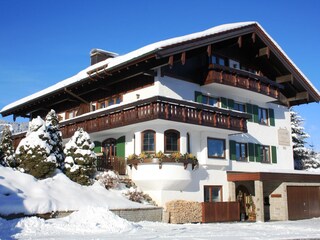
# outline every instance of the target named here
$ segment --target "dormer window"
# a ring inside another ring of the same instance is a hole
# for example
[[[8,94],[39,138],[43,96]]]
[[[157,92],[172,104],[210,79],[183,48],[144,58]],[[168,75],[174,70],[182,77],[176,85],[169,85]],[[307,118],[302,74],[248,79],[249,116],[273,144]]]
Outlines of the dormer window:
[[[212,55],[211,58],[211,63],[213,64],[217,64],[222,66],[226,66],[226,59],[222,57],[214,55]]]

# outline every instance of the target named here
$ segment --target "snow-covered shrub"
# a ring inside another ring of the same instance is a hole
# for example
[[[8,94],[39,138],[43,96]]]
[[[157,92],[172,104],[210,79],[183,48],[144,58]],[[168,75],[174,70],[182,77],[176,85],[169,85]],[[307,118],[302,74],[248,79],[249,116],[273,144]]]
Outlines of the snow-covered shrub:
[[[54,155],[56,158],[57,163],[57,167],[62,168],[64,157],[62,139],[62,134],[59,128],[59,121],[55,111],[51,110],[47,115],[45,120],[46,122],[46,129],[49,135],[49,143],[52,147],[50,153]]]
[[[16,150],[16,157],[18,168],[21,171],[30,174],[39,179],[47,178],[52,175],[56,168],[56,157],[51,153],[52,147],[49,143],[50,137],[46,129],[44,121],[38,116],[29,123],[29,129],[24,139],[22,139]]]
[[[109,170],[110,171],[105,171],[96,175],[96,179],[102,184],[104,185],[106,189],[116,188],[118,187],[120,182],[119,175],[117,174],[113,171]]]
[[[0,165],[8,167],[15,167],[15,157],[13,143],[12,137],[12,133],[11,129],[9,125],[7,125],[3,128],[2,133],[0,140]]]
[[[91,140],[89,134],[80,127],[74,134],[69,141],[65,146],[64,153],[65,153],[64,170],[65,174],[72,180],[82,185],[91,185],[93,177],[96,170],[95,161],[96,163],[96,155],[94,152],[94,144]]]
[[[144,193],[138,189],[136,188],[130,187],[132,188],[130,188],[126,191],[124,192],[124,196],[125,196],[130,200],[134,202],[142,203],[144,200]]]

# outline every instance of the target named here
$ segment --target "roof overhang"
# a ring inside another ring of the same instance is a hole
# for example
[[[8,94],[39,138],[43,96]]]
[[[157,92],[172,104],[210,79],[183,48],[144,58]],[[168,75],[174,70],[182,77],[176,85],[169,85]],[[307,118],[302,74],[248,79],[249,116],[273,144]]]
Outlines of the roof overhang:
[[[279,77],[276,81],[281,84],[291,93],[287,96],[282,95],[281,102],[290,106],[320,101],[320,96],[319,92],[278,45],[257,22],[246,22],[240,23],[222,25],[205,31],[154,43],[141,48],[127,54],[103,61],[91,66],[72,77],[39,92],[5,106],[0,112],[4,117],[12,114],[15,116],[27,116],[46,106],[51,107],[47,103],[51,101],[62,101],[71,95],[76,96],[78,92],[85,91],[92,86],[96,86],[92,83],[99,81],[106,85],[126,80],[131,77],[150,72],[150,69],[172,63],[173,56],[182,54],[181,59],[185,52],[202,47],[211,47],[220,42],[226,41],[229,39],[236,39],[240,47],[241,45],[242,36],[251,34],[253,42],[257,37],[266,45],[261,50],[261,55],[265,54],[268,58],[271,55],[279,60],[288,71],[286,75]],[[82,98],[79,95],[77,99]]]
[[[266,181],[271,182],[269,181],[284,182],[301,182],[316,183],[320,183],[320,174],[311,173],[303,172],[249,172],[240,172],[228,171],[227,174],[227,180],[232,182],[251,181]]]

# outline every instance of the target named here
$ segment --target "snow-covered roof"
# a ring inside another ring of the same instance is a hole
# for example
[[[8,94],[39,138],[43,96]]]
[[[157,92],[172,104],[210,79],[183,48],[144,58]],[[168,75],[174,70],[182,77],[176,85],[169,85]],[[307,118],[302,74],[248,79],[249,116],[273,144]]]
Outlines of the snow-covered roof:
[[[150,44],[138,49],[123,55],[113,58],[109,58],[103,61],[97,63],[81,71],[77,74],[58,83],[45,89],[33,94],[14,102],[4,107],[0,112],[2,113],[23,104],[25,104],[31,101],[51,93],[61,90],[90,77],[88,73],[96,70],[103,69],[104,71],[112,69],[126,63],[150,54],[167,47],[178,44],[202,38],[225,32],[238,29],[249,26],[255,25],[259,27],[263,32],[270,40],[279,50],[283,55],[301,75],[314,90],[319,96],[319,92],[302,72],[293,62],[280,47],[257,22],[250,21],[248,22],[243,22],[233,23],[221,25],[199,32],[183,36],[173,38],[165,40]]]

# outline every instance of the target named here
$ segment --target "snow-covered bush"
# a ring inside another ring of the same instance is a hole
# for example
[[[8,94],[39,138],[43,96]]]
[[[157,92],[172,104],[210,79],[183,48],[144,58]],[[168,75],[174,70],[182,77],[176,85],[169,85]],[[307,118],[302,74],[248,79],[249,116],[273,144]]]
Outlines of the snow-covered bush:
[[[49,135],[49,143],[52,147],[50,153],[54,155],[56,158],[57,163],[57,167],[62,168],[64,157],[62,139],[62,134],[59,128],[59,121],[55,111],[51,110],[47,115],[45,120],[46,122],[46,129]]]
[[[114,171],[108,170],[110,171],[105,171],[96,175],[96,177],[97,181],[98,181],[105,186],[106,189],[118,188],[120,181],[118,173],[117,175]]]
[[[47,178],[52,175],[56,168],[56,157],[51,153],[52,147],[49,142],[50,142],[50,136],[46,130],[45,122],[38,116],[29,123],[29,128],[25,138],[21,140],[17,148],[16,153],[16,157],[18,168],[21,171],[30,174],[39,179]]]
[[[12,133],[11,129],[9,125],[7,125],[3,128],[2,133],[0,140],[0,165],[8,167],[15,167],[15,157],[13,143],[12,137]]]
[[[64,153],[65,153],[64,170],[65,174],[72,180],[82,185],[90,185],[92,182],[95,171],[96,173],[96,168],[95,164],[96,160],[96,155],[94,152],[94,144],[91,140],[89,134],[80,127],[74,134],[69,141],[65,146]]]
[[[124,196],[125,196],[130,200],[135,202],[142,203],[144,202],[144,196],[145,194],[143,192],[136,188],[130,187],[132,188],[130,188],[126,191],[124,192]]]

